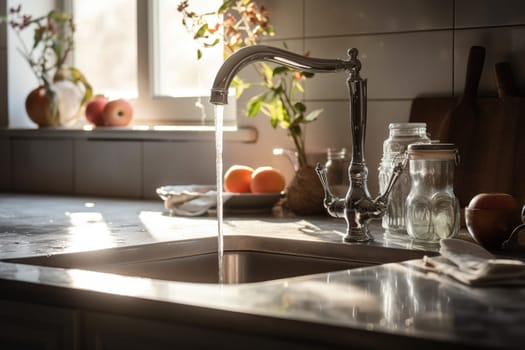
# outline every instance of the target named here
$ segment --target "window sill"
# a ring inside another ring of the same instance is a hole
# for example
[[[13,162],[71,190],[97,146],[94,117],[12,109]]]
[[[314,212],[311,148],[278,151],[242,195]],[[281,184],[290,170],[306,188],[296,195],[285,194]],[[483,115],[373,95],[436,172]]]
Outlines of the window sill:
[[[136,126],[132,127],[112,127],[77,129],[58,127],[50,127],[30,129],[31,128],[17,128],[19,129],[6,128],[0,129],[0,137],[13,138],[67,138],[97,140],[126,140],[149,141],[211,141],[215,139],[215,128],[207,126],[199,127],[191,126],[160,126],[156,127],[144,126]],[[223,137],[225,142],[235,142],[254,143],[257,139],[257,129],[250,127],[225,127]]]

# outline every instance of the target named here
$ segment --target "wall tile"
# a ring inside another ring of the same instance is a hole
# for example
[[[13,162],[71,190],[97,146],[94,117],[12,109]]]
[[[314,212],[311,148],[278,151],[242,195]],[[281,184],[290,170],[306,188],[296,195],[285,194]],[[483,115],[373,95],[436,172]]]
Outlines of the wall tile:
[[[29,139],[16,139],[11,141],[12,153],[12,177],[13,189],[17,191],[51,192],[52,193],[71,193],[73,189],[73,144],[71,140]]]
[[[215,151],[214,142],[144,142],[143,168],[144,174],[143,196],[146,198],[158,198],[156,194],[156,190],[159,186],[168,185],[209,184],[215,184]]]
[[[8,138],[0,138],[0,190],[6,191],[10,189],[11,183],[11,155],[10,157],[11,152],[10,141]]]
[[[78,194],[87,194],[107,196],[130,197],[137,198],[141,197],[142,191],[142,150],[140,142],[124,141],[80,140],[75,140],[75,192]]]
[[[448,29],[452,27],[452,0],[427,0],[423,1],[417,0],[332,0],[328,2],[323,0],[305,0],[305,37],[327,36],[370,33],[382,33],[436,29]]]
[[[5,49],[7,48],[7,30],[8,26],[3,24],[0,27],[0,48]],[[5,16],[6,14],[7,7],[6,2],[7,1],[4,0],[0,1],[0,16]]]
[[[270,13],[270,21],[274,26],[276,34],[272,39],[278,39],[297,38],[303,36],[303,0],[288,0],[284,1],[280,0],[266,0],[259,3],[265,6]]]
[[[455,28],[474,27],[487,26],[506,25],[525,24],[525,2],[522,0],[456,0],[455,3]]]
[[[496,95],[496,87],[493,69],[495,63],[506,61],[510,63],[514,74],[516,83],[520,86],[522,92],[525,91],[525,26],[514,27],[467,30],[457,31],[455,39],[454,60],[454,91],[456,95],[461,95],[463,90],[466,72],[466,64],[469,51],[471,46],[476,45],[484,46],[486,49],[486,56],[482,76],[479,87],[479,95]]]
[[[1,26],[0,24],[0,48],[6,49],[7,47],[7,31],[9,26],[7,25],[2,24]],[[0,16],[6,16],[8,13],[8,7],[12,6],[13,1],[4,0],[0,0]]]
[[[368,98],[373,99],[411,99],[420,95],[443,94],[451,93],[452,81],[452,31],[438,31],[434,32],[406,33],[402,34],[344,37],[306,40],[306,47],[311,50],[313,56],[346,59],[346,48],[357,47],[360,53],[359,57],[362,63],[361,75],[368,80]],[[318,74],[306,82],[306,99],[347,99],[346,72],[337,74]]]

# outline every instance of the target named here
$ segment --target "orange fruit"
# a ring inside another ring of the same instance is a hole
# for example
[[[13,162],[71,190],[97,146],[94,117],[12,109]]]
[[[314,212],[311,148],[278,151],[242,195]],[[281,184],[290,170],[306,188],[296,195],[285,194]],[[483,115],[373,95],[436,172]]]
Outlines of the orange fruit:
[[[254,170],[251,176],[251,191],[254,193],[278,193],[282,192],[285,188],[285,179],[282,173],[278,170],[269,166],[264,166],[258,168]]]
[[[251,176],[253,172],[253,168],[248,166],[240,165],[232,165],[226,172],[224,176],[224,187],[225,191],[229,192],[240,193],[246,193],[250,192]]]

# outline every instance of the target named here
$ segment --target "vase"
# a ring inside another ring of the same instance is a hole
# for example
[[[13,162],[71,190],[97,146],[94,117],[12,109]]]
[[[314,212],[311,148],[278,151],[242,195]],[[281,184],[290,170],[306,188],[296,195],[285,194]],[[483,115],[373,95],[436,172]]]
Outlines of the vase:
[[[32,90],[28,95],[25,102],[26,111],[30,119],[40,127],[49,127],[64,126],[70,124],[75,120],[82,115],[82,107],[83,92],[71,81],[64,80],[54,83],[50,88],[56,96],[56,112],[53,113],[52,103],[50,101],[50,95],[44,86],[40,86]]]
[[[306,165],[300,168],[296,171],[294,176],[286,191],[286,202],[289,209],[294,213],[298,215],[315,215],[326,214],[323,204],[324,197],[324,193],[322,185],[313,166]]]

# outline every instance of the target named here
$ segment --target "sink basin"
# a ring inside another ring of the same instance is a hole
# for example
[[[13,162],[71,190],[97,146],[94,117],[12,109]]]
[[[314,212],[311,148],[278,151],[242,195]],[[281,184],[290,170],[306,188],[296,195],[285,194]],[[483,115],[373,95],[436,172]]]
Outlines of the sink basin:
[[[387,248],[370,245],[355,245],[338,243],[296,240],[266,237],[248,236],[226,236],[224,243],[224,283],[248,283],[349,269],[411,259],[420,258],[429,252]],[[83,269],[88,270],[149,278],[186,282],[209,283],[218,283],[218,270],[217,239],[212,237],[106,249],[94,251],[12,259],[10,262],[52,267]]]

